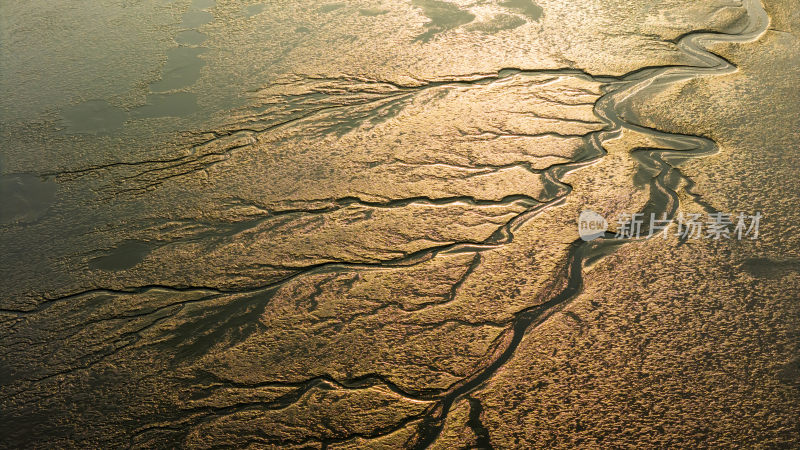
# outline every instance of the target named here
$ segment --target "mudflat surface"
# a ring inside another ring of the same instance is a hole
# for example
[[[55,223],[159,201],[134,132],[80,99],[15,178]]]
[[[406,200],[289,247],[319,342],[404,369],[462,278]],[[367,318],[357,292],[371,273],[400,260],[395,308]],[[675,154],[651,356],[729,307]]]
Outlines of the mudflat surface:
[[[800,229],[800,146],[800,14],[791,0],[666,0],[654,2],[519,0],[474,2],[434,0],[395,2],[96,1],[89,5],[36,1],[0,4],[0,418],[0,447],[9,448],[404,448],[799,447],[800,441]],[[720,213],[760,215],[758,239],[663,236],[618,239],[620,214],[673,218]],[[580,239],[576,219],[587,208],[607,219],[609,231],[591,242]]]

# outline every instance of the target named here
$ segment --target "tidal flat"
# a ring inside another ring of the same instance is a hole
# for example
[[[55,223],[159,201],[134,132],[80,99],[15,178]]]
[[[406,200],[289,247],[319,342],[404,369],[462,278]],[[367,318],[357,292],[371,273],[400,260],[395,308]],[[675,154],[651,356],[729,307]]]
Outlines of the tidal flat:
[[[0,3],[0,448],[800,448],[800,12],[794,0],[662,0],[645,2],[540,0],[308,0],[261,2],[249,0],[99,0],[89,3],[31,0]]]

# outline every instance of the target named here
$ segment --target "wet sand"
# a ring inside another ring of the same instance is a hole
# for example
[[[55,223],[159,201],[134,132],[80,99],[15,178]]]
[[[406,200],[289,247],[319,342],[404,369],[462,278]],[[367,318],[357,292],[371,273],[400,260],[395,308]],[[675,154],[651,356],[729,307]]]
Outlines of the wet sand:
[[[278,4],[194,0],[132,5],[102,2],[94,8],[3,5],[2,131],[0,159],[2,282],[0,289],[0,447],[508,448],[798,446],[800,247],[797,237],[798,15],[786,0],[704,1],[671,0],[658,5],[622,5],[601,0],[585,5],[541,1],[365,3],[314,2]],[[682,239],[674,235],[619,239],[621,214],[672,218],[720,213],[763,214],[758,239]],[[588,208],[607,218],[609,229],[591,242],[580,238],[576,220]]]

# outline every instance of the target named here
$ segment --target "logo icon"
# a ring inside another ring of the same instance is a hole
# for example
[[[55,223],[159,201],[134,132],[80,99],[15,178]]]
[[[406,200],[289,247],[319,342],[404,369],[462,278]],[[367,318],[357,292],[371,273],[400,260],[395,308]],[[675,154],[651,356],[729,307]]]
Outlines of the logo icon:
[[[608,230],[608,222],[599,214],[590,210],[583,210],[580,214],[578,220],[578,232],[580,237],[585,241],[591,241],[603,235]]]

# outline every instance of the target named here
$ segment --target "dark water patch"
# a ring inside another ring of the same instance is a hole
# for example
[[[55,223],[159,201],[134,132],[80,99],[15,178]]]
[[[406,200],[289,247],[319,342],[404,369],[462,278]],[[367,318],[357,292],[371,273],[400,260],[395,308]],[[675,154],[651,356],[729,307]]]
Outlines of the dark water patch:
[[[103,100],[91,100],[80,104],[71,106],[62,111],[62,117],[66,126],[66,132],[72,134],[110,134],[120,129],[128,118],[128,114],[124,109],[116,107]]]
[[[779,370],[777,374],[777,378],[783,383],[793,385],[800,386],[800,356],[790,361],[782,366]]]
[[[527,23],[525,20],[519,17],[508,14],[498,14],[488,21],[471,24],[468,28],[471,31],[476,31],[488,34],[493,34],[503,30],[507,30],[517,28]]]
[[[507,0],[500,4],[510,9],[518,11],[535,21],[538,21],[541,17],[543,13],[543,9],[531,0]]]
[[[343,8],[346,4],[342,2],[338,3],[333,3],[325,5],[317,9],[321,13],[326,13],[334,11]]]
[[[199,45],[206,41],[208,37],[205,33],[202,33],[195,30],[185,30],[178,33],[177,34],[174,39],[176,43],[184,45]]]
[[[250,5],[244,8],[242,12],[244,16],[249,18],[259,14],[264,11],[265,7],[263,4],[257,4],[253,5]]]
[[[246,298],[239,298],[233,297],[229,302],[186,310],[182,317],[183,321],[162,340],[159,345],[174,352],[175,357],[174,364],[178,365],[202,356],[206,354],[214,348],[229,347],[242,342],[255,333],[262,330],[264,326],[259,319],[264,313],[266,306],[277,290],[275,288],[256,292]]]
[[[132,113],[135,118],[181,117],[184,117],[193,113],[198,110],[197,98],[195,94],[187,92],[174,92],[176,93],[159,94],[161,93],[148,94],[147,99],[147,104],[135,109]]]
[[[661,173],[663,169],[658,160],[656,160],[656,152],[639,151],[632,153],[632,157],[637,163],[637,167],[633,177],[633,185],[638,188],[643,188],[651,183],[653,179]]]
[[[56,183],[51,180],[45,180],[29,174],[17,174],[0,176],[0,224],[30,223],[39,219],[47,212],[55,199]]]
[[[180,27],[187,28],[194,28],[213,22],[214,18],[212,14],[206,11],[189,11],[183,14],[183,19]]]
[[[428,30],[416,38],[417,41],[427,42],[437,34],[447,31],[472,22],[476,17],[469,12],[461,10],[457,5],[439,0],[413,0],[412,4],[422,9],[423,14],[431,20],[431,21],[424,26]]]
[[[195,83],[200,77],[200,72],[205,63],[199,56],[208,50],[204,48],[178,47],[168,50],[167,55],[167,62],[163,70],[162,80],[152,83],[150,87],[152,92],[162,92],[187,87]]]
[[[367,16],[372,17],[381,15],[385,14],[389,12],[389,10],[380,8],[363,8],[358,10],[359,14],[363,16]]]
[[[138,264],[155,248],[155,244],[143,241],[133,240],[124,241],[124,242],[115,248],[110,250],[108,254],[103,256],[92,259],[89,263],[89,268],[93,270],[115,271],[124,270],[133,267]]]
[[[757,278],[763,278],[776,279],[787,275],[792,272],[800,272],[800,258],[782,259],[761,258],[749,258],[742,262],[741,268],[750,275]]]
[[[407,102],[403,98],[390,102],[378,108],[374,111],[374,115],[369,122],[373,125],[380,124],[396,117],[399,113],[403,111],[407,105]]]

